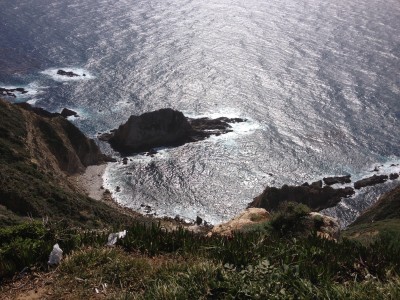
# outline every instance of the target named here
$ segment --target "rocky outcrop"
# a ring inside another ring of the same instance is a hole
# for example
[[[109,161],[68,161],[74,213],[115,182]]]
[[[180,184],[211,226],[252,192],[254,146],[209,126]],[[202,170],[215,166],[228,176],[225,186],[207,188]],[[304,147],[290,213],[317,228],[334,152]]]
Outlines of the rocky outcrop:
[[[371,186],[378,184],[383,183],[387,181],[388,177],[387,175],[373,175],[373,176],[366,178],[360,180],[354,183],[354,187],[355,189],[359,189],[364,187]]]
[[[60,114],[62,116],[65,118],[72,116],[78,117],[78,116],[77,112],[74,111],[67,108],[63,108]]]
[[[350,187],[335,189],[329,186],[320,187],[316,184],[311,185],[293,186],[284,185],[280,188],[272,187],[267,187],[262,194],[255,198],[249,205],[249,207],[257,207],[264,208],[269,211],[276,211],[283,202],[295,202],[305,204],[313,211],[317,211],[334,206],[340,202],[341,198],[348,197],[354,194],[354,190]]]
[[[16,98],[16,93],[25,94],[29,92],[24,89],[25,88],[16,88],[8,89],[0,87],[0,96],[5,96],[12,97]]]
[[[71,71],[69,71],[61,70],[61,69],[57,71],[57,74],[62,76],[71,77],[76,77],[81,76]]]
[[[317,212],[312,212],[308,215],[313,222],[316,229],[317,236],[330,240],[337,240],[340,236],[340,226],[337,219],[321,214]]]
[[[270,220],[270,216],[269,212],[264,209],[260,208],[247,208],[246,210],[236,217],[226,223],[220,224],[214,227],[208,235],[209,236],[216,234],[226,236],[231,236],[235,231],[239,231],[247,227],[257,224],[265,222]]]
[[[179,146],[186,143],[199,141],[211,136],[223,134],[231,131],[231,127],[228,123],[243,122],[246,120],[240,119],[231,119],[225,118],[211,119],[207,118],[193,119],[188,119],[181,112],[168,108],[135,116],[131,116],[125,124],[120,125],[118,129],[102,135],[98,138],[102,140],[108,141],[113,148],[118,151],[125,154],[138,152],[149,151],[156,147],[162,147]]]
[[[341,184],[350,183],[351,181],[351,176],[349,175],[345,175],[347,176],[341,176],[329,177],[323,178],[323,180],[326,185]]]

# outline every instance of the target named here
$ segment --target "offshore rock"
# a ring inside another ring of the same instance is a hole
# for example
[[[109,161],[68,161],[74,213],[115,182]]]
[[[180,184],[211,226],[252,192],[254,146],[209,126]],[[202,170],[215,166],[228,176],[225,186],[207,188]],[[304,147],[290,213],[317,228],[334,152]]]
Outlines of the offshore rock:
[[[15,93],[17,92],[21,94],[25,94],[29,92],[24,89],[25,88],[16,88],[8,89],[0,87],[0,96],[5,96],[12,97],[16,98],[16,94]]]
[[[120,125],[118,129],[104,134],[99,137],[100,140],[108,141],[113,148],[122,153],[127,154],[147,151],[151,153],[155,151],[154,148],[161,147],[179,146],[186,143],[199,141],[214,135],[220,135],[232,131],[231,127],[228,123],[243,122],[246,120],[237,118],[233,119],[225,118],[211,119],[207,118],[191,119],[184,117],[184,113],[168,108],[146,113],[139,116],[131,116],[125,124]]]
[[[350,183],[351,181],[351,175],[347,175],[345,176],[339,176],[323,178],[324,183],[327,185],[339,184]]]
[[[119,128],[113,133],[111,135],[109,142],[114,149],[121,152],[136,152],[147,151],[155,147],[168,146],[183,144],[190,134],[192,129],[188,121],[181,112],[170,109],[161,109],[156,111],[148,113],[145,113],[139,116],[131,116],[125,124],[119,126]]]
[[[305,204],[313,211],[317,211],[334,206],[340,202],[341,198],[348,197],[354,194],[354,190],[350,187],[335,189],[329,186],[320,187],[315,184],[311,185],[293,186],[284,185],[280,188],[272,187],[267,187],[262,194],[255,198],[249,205],[249,207],[259,207],[264,208],[269,211],[276,211],[279,207],[279,206],[285,202],[295,202]]]
[[[57,74],[63,76],[72,77],[76,77],[81,76],[77,74],[72,72],[73,71],[65,71],[60,69],[60,70],[57,71]]]
[[[383,183],[386,181],[387,181],[388,177],[387,175],[373,175],[373,176],[366,178],[360,180],[354,183],[354,187],[355,189],[359,189],[364,187],[371,186],[378,184]]]

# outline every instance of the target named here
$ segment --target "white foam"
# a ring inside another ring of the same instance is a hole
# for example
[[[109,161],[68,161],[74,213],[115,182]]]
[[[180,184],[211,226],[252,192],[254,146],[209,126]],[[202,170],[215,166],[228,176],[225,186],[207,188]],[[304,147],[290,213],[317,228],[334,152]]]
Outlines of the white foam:
[[[35,81],[25,85],[4,85],[0,83],[0,86],[4,88],[9,89],[24,88],[24,89],[27,93],[21,94],[23,93],[18,92],[14,92],[16,99],[15,97],[16,102],[24,101],[24,100],[30,104],[34,104],[40,99],[36,98],[32,98],[32,97],[36,97],[44,92],[42,90],[46,88],[41,86],[36,82]]]
[[[74,67],[62,67],[58,68],[50,68],[39,73],[49,76],[54,80],[60,82],[77,81],[90,80],[96,78],[91,73],[86,70],[82,68]],[[80,75],[81,76],[67,77],[69,76],[59,75],[57,74],[58,70],[63,70],[69,72],[71,71],[76,74]],[[85,76],[82,75],[85,74]]]
[[[207,114],[196,114],[189,112],[183,112],[186,117],[195,119],[200,118],[206,118],[215,119],[219,118],[224,117],[232,119],[237,118],[245,119],[244,122],[231,123],[227,122],[231,125],[232,132],[231,132],[216,136],[211,136],[208,140],[214,142],[225,140],[225,141],[234,139],[240,136],[245,135],[249,135],[253,133],[257,130],[262,128],[262,126],[252,118],[244,117],[237,110],[229,108],[227,108],[222,111],[219,111]]]

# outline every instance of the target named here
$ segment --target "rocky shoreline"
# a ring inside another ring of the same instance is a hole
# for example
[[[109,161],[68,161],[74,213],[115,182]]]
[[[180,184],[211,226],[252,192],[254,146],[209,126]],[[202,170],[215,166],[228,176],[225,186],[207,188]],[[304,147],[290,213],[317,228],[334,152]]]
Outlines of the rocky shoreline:
[[[194,119],[185,117],[181,112],[170,109],[162,109],[157,111],[144,114],[140,116],[131,116],[127,122],[109,133],[101,135],[100,139],[108,141],[115,150],[120,151],[122,155],[138,154],[146,150],[148,155],[156,154],[155,147],[170,147],[203,140],[213,135],[225,134],[232,131],[231,123],[246,122],[246,119],[236,118],[232,119],[223,117],[215,119],[203,118]],[[71,157],[76,154],[81,163],[76,163],[60,155],[59,151],[51,145],[47,146],[58,163],[58,167],[68,175],[85,172],[77,177],[73,177],[80,189],[84,189],[86,194],[95,199],[114,204],[111,192],[103,188],[103,177],[105,165],[86,168],[90,165],[102,162],[116,162],[115,158],[108,157],[102,154],[93,141],[88,139],[65,118],[78,115],[73,111],[64,107],[61,113],[52,113],[40,108],[32,106],[26,103],[20,103],[14,105],[38,116],[38,121],[43,116],[47,121],[39,121],[40,130],[54,134],[52,130],[60,131],[65,129],[65,137],[58,141],[57,147],[62,147],[67,140],[75,141],[71,146]],[[384,174],[380,172],[352,183],[351,176],[347,175],[327,177],[312,183],[306,183],[296,186],[283,185],[282,187],[266,187],[262,194],[254,198],[248,207],[263,208],[270,212],[278,210],[281,203],[288,202],[296,202],[305,204],[310,207],[312,211],[318,211],[335,206],[343,199],[354,195],[355,191],[367,187],[383,183],[389,180],[395,180],[399,178],[399,173]],[[160,218],[169,222],[188,226],[194,225],[209,228],[210,224],[199,216],[190,224],[179,218]],[[151,219],[159,219],[150,214],[151,208],[149,212],[142,214]],[[137,216],[141,213],[123,207]],[[122,163],[127,164],[128,158],[123,156]],[[76,141],[82,141],[79,146]],[[377,168],[372,172],[379,172]],[[91,153],[88,157],[86,151]],[[121,207],[115,202],[115,206]],[[52,140],[45,143],[55,142]]]
[[[217,119],[202,118],[194,119],[185,117],[181,112],[170,109],[161,109],[156,111],[143,114],[139,116],[131,116],[128,121],[108,133],[99,135],[99,139],[108,142],[113,148],[124,156],[122,163],[127,164],[128,158],[124,155],[129,155],[147,152],[146,155],[154,156],[156,152],[155,147],[173,147],[203,140],[213,135],[224,134],[233,131],[228,123],[245,122],[247,120],[239,118],[231,119],[222,117]],[[384,175],[375,175],[352,182],[351,175],[325,177],[315,182],[294,186],[284,185],[280,188],[274,187],[268,187],[247,206],[251,208],[263,208],[271,212],[278,210],[281,204],[287,202],[296,202],[305,204],[316,212],[336,206],[342,199],[352,197],[358,189],[383,183],[389,180],[394,180],[400,177],[398,173]],[[198,216],[194,223],[208,225],[207,221]],[[142,203],[144,208],[148,208],[148,214],[151,215],[151,208]],[[177,216],[174,221],[186,223]]]

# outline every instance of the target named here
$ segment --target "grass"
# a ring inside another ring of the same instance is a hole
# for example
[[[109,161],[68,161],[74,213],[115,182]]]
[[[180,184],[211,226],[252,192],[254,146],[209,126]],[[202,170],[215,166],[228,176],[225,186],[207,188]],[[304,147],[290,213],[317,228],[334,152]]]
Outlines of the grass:
[[[58,241],[66,257],[57,272],[56,282],[53,286],[53,292],[60,297],[74,286],[71,298],[88,298],[94,295],[95,288],[114,299],[267,299],[367,299],[395,299],[399,296],[400,248],[400,235],[395,233],[380,234],[376,242],[366,245],[345,239],[339,243],[318,238],[314,235],[299,237],[284,238],[271,225],[269,230],[235,234],[230,238],[218,236],[208,238],[182,229],[168,231],[159,225],[148,226],[138,223],[128,228],[127,236],[118,242],[115,248],[106,248],[107,232],[67,229],[59,224],[47,225],[33,223],[0,230],[0,261],[6,266],[14,266],[14,272],[26,267],[36,266],[45,270],[45,265],[53,244]]]

